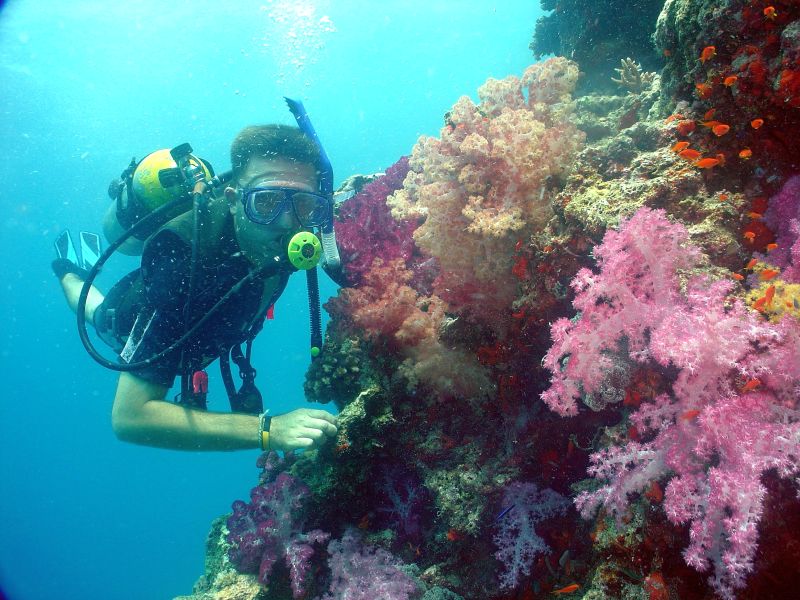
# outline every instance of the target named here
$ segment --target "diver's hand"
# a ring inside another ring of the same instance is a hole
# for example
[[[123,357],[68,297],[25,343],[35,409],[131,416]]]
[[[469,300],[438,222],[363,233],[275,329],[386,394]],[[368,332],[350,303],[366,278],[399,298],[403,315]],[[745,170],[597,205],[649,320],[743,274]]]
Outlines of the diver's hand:
[[[285,414],[274,416],[271,421],[269,431],[269,446],[271,450],[288,451],[296,449],[305,449],[318,448],[329,437],[337,435],[336,416],[322,410],[301,408]]]

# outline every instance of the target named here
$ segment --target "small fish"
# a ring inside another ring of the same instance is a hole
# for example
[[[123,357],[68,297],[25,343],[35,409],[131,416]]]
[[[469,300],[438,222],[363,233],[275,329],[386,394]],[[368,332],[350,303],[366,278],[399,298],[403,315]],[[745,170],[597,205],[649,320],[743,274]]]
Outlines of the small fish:
[[[447,539],[452,542],[457,541],[461,539],[463,539],[463,534],[452,528],[450,529],[449,529],[446,535]]]
[[[708,46],[702,49],[699,59],[703,64],[707,61],[715,57],[716,55],[716,50],[715,46]]]
[[[495,522],[497,522],[504,516],[513,509],[515,505],[513,504],[507,508],[502,511],[501,512],[496,518]]]
[[[694,163],[694,166],[699,168],[708,169],[712,168],[720,164],[720,160],[717,158],[704,158]]]
[[[676,113],[671,115],[665,119],[665,123],[669,123],[675,120],[685,119],[684,115],[679,113]]]
[[[580,588],[579,584],[574,583],[554,591],[552,593],[557,595],[564,594],[572,593]]]
[[[758,262],[756,258],[752,258],[746,265],[745,268],[748,269],[752,269],[757,263]]]
[[[749,212],[748,211],[747,216],[752,219],[757,220],[762,218],[762,214],[757,212]]]
[[[699,151],[692,149],[688,148],[678,153],[678,155],[682,158],[690,161],[694,161],[700,158],[701,154]]]
[[[696,126],[695,122],[692,120],[682,120],[677,123],[677,130],[680,135],[687,136],[695,130]]]
[[[738,76],[734,75],[732,75],[727,77],[723,80],[723,84],[727,87],[730,87],[734,85],[737,81],[738,80]]]
[[[716,120],[707,120],[707,121],[700,122],[703,126],[710,129],[720,124],[720,122]]]
[[[777,243],[770,243],[766,245],[766,248],[767,252],[770,252],[778,248],[778,247]]]
[[[663,500],[663,491],[657,481],[653,481],[650,487],[645,493],[645,497],[652,501],[652,502],[659,503]]]
[[[712,127],[712,131],[716,136],[720,137],[728,133],[730,129],[730,126],[726,124],[721,123]]]
[[[719,162],[719,166],[724,166],[726,161],[726,158],[724,153],[717,153],[715,157]]]
[[[764,124],[764,120],[761,118],[756,118],[751,121],[750,124],[753,129],[758,129]]]
[[[702,99],[706,99],[710,97],[713,91],[712,86],[706,83],[699,83],[695,85],[698,95]]]
[[[678,153],[684,150],[689,147],[689,142],[683,141],[679,141],[674,144],[671,148],[672,153],[673,152]]]
[[[680,419],[686,421],[694,419],[699,415],[701,411],[697,409],[692,409],[694,410],[689,410],[680,415]]]
[[[781,272],[777,270],[771,269],[764,269],[759,275],[760,280],[767,281],[772,279]]]
[[[670,57],[672,54],[671,50],[667,49],[664,49],[662,53],[664,57]]]
[[[755,310],[759,311],[763,311],[763,308],[766,302],[766,297],[761,297],[754,302],[753,307]]]
[[[738,154],[739,158],[746,160],[752,157],[752,150],[748,147],[741,149]]]
[[[749,380],[745,383],[741,389],[741,391],[746,393],[755,389],[760,386],[762,382],[758,378],[754,378]]]
[[[777,12],[774,6],[769,6],[763,9],[763,11],[764,16],[768,19],[773,20],[777,17]]]
[[[716,108],[712,108],[705,112],[703,117],[705,121],[711,120],[716,112]]]
[[[755,238],[756,237],[754,232],[750,231],[747,231],[743,233],[743,237],[752,243]]]
[[[770,285],[767,289],[765,293],[766,303],[767,306],[771,306],[775,293],[776,290],[775,285]]]
[[[727,201],[729,199],[729,195],[726,193],[721,193],[718,198],[721,202]]]
[[[735,280],[739,281],[744,280],[744,276],[738,273],[735,273],[731,275]]]

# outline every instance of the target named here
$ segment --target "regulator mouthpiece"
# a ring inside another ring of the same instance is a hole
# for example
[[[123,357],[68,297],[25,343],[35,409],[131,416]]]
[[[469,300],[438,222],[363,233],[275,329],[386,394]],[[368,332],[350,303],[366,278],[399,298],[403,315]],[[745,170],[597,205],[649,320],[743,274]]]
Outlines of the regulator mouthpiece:
[[[322,253],[322,245],[318,237],[311,232],[301,231],[296,234],[290,239],[287,250],[288,257],[291,264],[299,270],[308,270],[313,268],[319,263]]]

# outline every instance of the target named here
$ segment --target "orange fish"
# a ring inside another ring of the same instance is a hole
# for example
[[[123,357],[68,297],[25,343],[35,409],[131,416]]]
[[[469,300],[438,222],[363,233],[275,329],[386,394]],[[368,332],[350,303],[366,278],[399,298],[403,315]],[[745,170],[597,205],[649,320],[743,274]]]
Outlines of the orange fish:
[[[686,136],[693,132],[696,126],[694,120],[680,120],[677,125],[677,130],[680,135]]]
[[[660,503],[663,499],[663,492],[659,484],[655,481],[653,481],[650,487],[645,493],[645,497],[652,501],[656,503]]]
[[[707,121],[713,118],[714,115],[716,111],[716,108],[711,108],[705,113],[703,118]]]
[[[761,380],[754,378],[747,381],[741,389],[742,392],[747,392],[751,391],[755,389],[761,385]]]
[[[724,166],[726,161],[725,160],[725,154],[723,153],[719,153],[715,156],[719,163],[720,166]]]
[[[721,193],[718,198],[721,202],[727,201],[729,199],[729,195],[726,193]]]
[[[760,280],[767,281],[772,279],[781,272],[777,270],[769,269],[764,269],[759,275]]]
[[[762,214],[761,214],[757,212],[748,212],[746,215],[752,219],[757,220],[762,218]]]
[[[738,273],[734,273],[732,276],[735,280],[740,281],[744,279],[744,276]]]
[[[688,148],[678,153],[678,155],[682,158],[690,161],[694,161],[700,158],[701,154],[696,150]]]
[[[738,154],[739,158],[746,160],[752,157],[752,150],[748,147],[746,147],[741,150]]]
[[[723,84],[727,87],[731,87],[732,86],[737,82],[738,78],[736,75],[732,75],[727,77],[723,80]]]
[[[580,588],[579,584],[574,583],[567,586],[557,590],[555,590],[551,593],[560,595],[561,594],[566,594],[574,592]]]
[[[463,535],[455,529],[451,528],[452,529],[449,529],[446,535],[447,539],[452,542],[455,541],[459,541],[457,540],[463,539]]]
[[[719,123],[721,124],[716,125],[712,127],[712,131],[715,135],[719,137],[724,135],[730,131],[730,125]]]
[[[680,417],[680,419],[685,420],[691,420],[695,418],[699,415],[701,411],[697,409],[692,409],[694,410],[689,410],[683,413]]]
[[[680,142],[676,142],[671,148],[671,151],[678,153],[684,150],[689,147],[689,142],[683,141],[678,141]]]
[[[751,231],[747,231],[743,233],[743,237],[746,239],[751,242],[755,239],[755,233]]]
[[[750,122],[751,127],[754,129],[758,129],[764,124],[764,120],[760,118],[756,118]]]
[[[757,264],[757,260],[756,258],[752,258],[747,264],[745,267],[747,269],[751,269]]]
[[[777,17],[777,12],[774,6],[769,6],[765,8],[764,7],[763,12],[764,16],[768,19],[773,20]]]
[[[761,297],[754,302],[753,307],[754,309],[759,311],[763,311],[764,304],[766,303],[766,297]]]
[[[705,169],[709,169],[714,167],[721,163],[718,158],[704,158],[694,163],[694,166]]]
[[[682,119],[684,119],[684,115],[679,113],[676,113],[671,115],[665,119],[665,123],[669,123],[675,120]]]
[[[711,120],[707,121],[701,122],[702,125],[710,129],[720,124],[720,122],[715,120]]]
[[[778,246],[777,243],[770,243],[766,245],[766,250],[769,252],[773,250],[777,249]]]
[[[712,86],[706,83],[699,83],[695,85],[698,95],[701,99],[705,99],[709,98],[713,90]]]
[[[776,290],[775,285],[770,285],[767,289],[765,293],[766,303],[767,306],[771,306],[772,301],[774,297],[775,293]]]
[[[706,46],[701,52],[699,59],[702,64],[709,60],[716,56],[716,50],[715,46]]]
[[[668,57],[670,57],[672,54],[671,50],[667,49],[664,49],[663,52],[663,56]]]

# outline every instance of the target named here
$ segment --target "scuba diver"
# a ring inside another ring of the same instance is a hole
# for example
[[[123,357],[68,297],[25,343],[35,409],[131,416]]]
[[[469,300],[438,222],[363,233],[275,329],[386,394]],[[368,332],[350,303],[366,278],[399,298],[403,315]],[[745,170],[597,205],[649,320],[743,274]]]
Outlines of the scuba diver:
[[[255,371],[250,363],[251,345],[294,271],[306,270],[309,287],[313,359],[322,351],[316,262],[336,281],[340,281],[339,260],[333,229],[332,167],[300,101],[286,99],[299,127],[280,125],[249,126],[238,134],[231,145],[231,171],[215,177],[210,164],[192,154],[188,144],[150,154],[139,162],[134,161],[108,189],[114,201],[105,218],[104,232],[111,245],[101,256],[97,235],[81,233],[82,258],[78,256],[68,232],[59,237],[53,268],[70,307],[76,312],[81,338],[94,360],[120,373],[112,413],[112,428],[119,439],[136,444],[183,450],[225,450],[252,449],[289,451],[317,447],[337,433],[336,417],[325,411],[305,408],[270,416],[254,383]],[[104,296],[92,282],[110,255],[117,250],[127,254],[141,254],[141,267],[124,277]],[[205,369],[218,358],[232,412],[207,411],[208,380]],[[119,355],[115,361],[107,360],[94,349],[86,331],[86,322],[93,324],[98,336]],[[181,391],[173,403],[165,398],[176,377],[181,376]],[[230,371],[230,360],[237,365],[242,382],[238,390]]]

